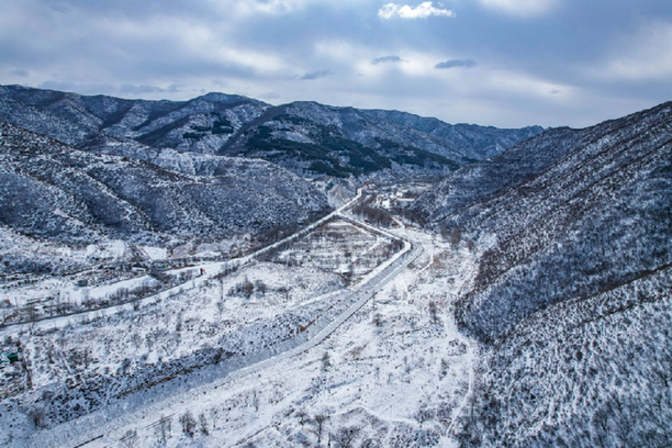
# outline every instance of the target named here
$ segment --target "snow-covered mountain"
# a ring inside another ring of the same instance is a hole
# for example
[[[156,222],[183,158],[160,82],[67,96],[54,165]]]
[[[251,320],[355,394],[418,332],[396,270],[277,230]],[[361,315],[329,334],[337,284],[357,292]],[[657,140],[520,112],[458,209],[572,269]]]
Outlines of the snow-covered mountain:
[[[88,243],[107,238],[116,238],[137,243],[165,243],[196,238],[213,240],[237,233],[251,232],[256,233],[275,227],[287,227],[310,220],[312,215],[327,211],[326,197],[313,186],[289,171],[262,160],[238,159],[216,157],[203,161],[207,156],[185,159],[162,152],[162,163],[174,171],[137,159],[86,152],[4,122],[0,122],[0,222],[26,235],[66,242]]]
[[[488,347],[482,382],[474,411],[465,419],[464,446],[670,446],[671,440],[672,391],[670,387],[672,343],[669,332],[672,304],[672,102],[657,107],[583,130],[554,129],[524,142],[494,158],[459,169],[414,204],[413,209],[424,216],[431,225],[444,226],[452,236],[459,227],[462,237],[471,238],[483,252],[474,285],[456,304],[458,325]]]
[[[233,155],[260,158],[277,163],[305,177],[327,175],[340,177],[357,176],[383,172],[393,175],[444,175],[462,165],[494,155],[525,139],[542,132],[542,128],[535,126],[519,129],[500,129],[470,125],[450,125],[433,118],[424,118],[396,111],[371,111],[327,106],[311,102],[299,102],[278,106],[274,106],[242,96],[212,93],[184,102],[128,100],[104,96],[86,96],[70,93],[13,86],[0,86],[0,119],[50,137],[83,150],[139,158],[153,163],[167,147],[184,154]]]
[[[672,446],[672,102],[585,129],[531,127],[514,130],[450,124],[401,112],[339,108],[308,102],[274,106],[240,96],[213,93],[185,102],[126,100],[0,85],[0,331],[0,420],[5,428],[0,443],[10,446],[325,446],[510,446],[515,447]],[[350,204],[281,241],[253,252],[253,234],[288,233],[330,209],[323,190],[343,204],[363,179],[403,177],[402,181],[360,189]],[[413,176],[446,175],[437,185]],[[393,214],[421,218],[422,228]]]

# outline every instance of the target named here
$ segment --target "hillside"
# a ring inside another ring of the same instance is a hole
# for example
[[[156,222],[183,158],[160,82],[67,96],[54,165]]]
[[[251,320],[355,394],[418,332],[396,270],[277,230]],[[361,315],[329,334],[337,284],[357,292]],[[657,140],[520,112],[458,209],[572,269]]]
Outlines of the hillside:
[[[196,238],[205,241],[248,232],[257,233],[276,227],[291,227],[327,210],[326,198],[312,186],[288,171],[264,161],[218,157],[205,168],[193,162],[179,171],[171,171],[141,160],[109,155],[100,155],[82,151],[0,121],[0,178],[0,223],[28,236],[70,243],[90,243],[111,238],[143,244],[175,244]],[[166,165],[179,165],[182,161],[177,157],[163,159]]]
[[[184,154],[231,155],[260,158],[279,164],[304,177],[334,176],[339,177],[379,175],[394,176],[433,176],[446,174],[465,164],[494,155],[513,145],[542,131],[538,126],[516,129],[501,129],[471,125],[450,125],[437,120],[394,111],[368,111],[351,108],[338,108],[310,102],[300,102],[275,106],[242,96],[211,93],[183,102],[131,100],[102,96],[83,96],[77,94],[13,86],[0,86],[0,119],[50,137],[85,151],[132,157],[156,163],[162,153],[168,148]]]
[[[460,328],[479,339],[488,348],[477,406],[465,420],[464,446],[670,446],[672,405],[669,324],[672,308],[669,286],[672,280],[672,102],[648,110],[582,130],[554,129],[527,141],[494,158],[458,170],[415,203],[412,210],[423,215],[432,225],[461,230],[462,236],[474,240],[483,253],[473,286],[455,305]]]

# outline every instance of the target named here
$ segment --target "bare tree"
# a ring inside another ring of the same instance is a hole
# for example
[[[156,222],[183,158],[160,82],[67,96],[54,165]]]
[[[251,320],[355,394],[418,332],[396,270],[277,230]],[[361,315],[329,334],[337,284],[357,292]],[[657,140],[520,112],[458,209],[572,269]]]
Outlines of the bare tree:
[[[216,429],[216,422],[218,418],[219,414],[219,410],[216,406],[211,408],[210,407],[209,413],[211,418],[213,422],[213,428]]]
[[[324,414],[318,414],[316,415],[315,415],[312,421],[315,427],[314,431],[318,438],[318,446],[321,442],[321,438],[323,433],[324,427],[325,422],[328,420],[328,416]]]
[[[434,417],[434,413],[425,406],[423,405],[417,412],[415,416],[416,419],[420,424],[422,428],[423,423],[428,420]]]
[[[156,434],[159,442],[165,444],[170,436],[171,430],[171,418],[166,416],[161,416],[161,417],[155,429]]]
[[[440,227],[440,233],[443,238],[447,240],[448,238],[449,240],[450,231],[446,225],[444,224],[443,223]]]
[[[256,391],[257,390],[253,391],[253,395],[252,404],[255,410],[255,412],[258,412],[259,408],[259,404],[260,404],[258,396]]]
[[[360,444],[360,448],[376,448],[381,446],[379,441],[378,443],[378,441],[371,438],[367,438]]]
[[[180,424],[181,422],[183,432],[191,437],[193,437],[195,433],[197,422],[189,410],[179,418]]]
[[[430,301],[429,306],[429,313],[432,320],[434,324],[438,324],[438,311],[437,306],[435,301]]]
[[[461,229],[458,227],[453,230],[450,234],[450,240],[451,248],[453,249],[457,249],[461,240],[462,234]]]
[[[36,429],[41,428],[45,426],[45,421],[46,415],[44,409],[41,407],[36,407],[31,409],[28,413],[30,419]]]
[[[208,427],[208,423],[206,417],[204,413],[199,414],[199,424],[201,433],[208,435],[209,433]]]
[[[449,365],[446,361],[445,359],[441,359],[440,368],[441,368],[440,375],[440,379],[442,379],[447,375],[449,367]]]
[[[124,448],[134,448],[136,445],[138,441],[137,430],[131,430],[129,429],[120,440],[121,444]]]
[[[323,370],[325,370],[326,371],[331,365],[329,353],[325,351],[321,359]]]
[[[266,293],[267,289],[267,285],[261,280],[257,280],[254,282],[254,286],[259,293],[264,294]]]
[[[131,335],[131,341],[137,350],[139,350],[142,345],[143,341],[142,337],[139,334],[135,332]]]
[[[305,411],[301,410],[300,410],[295,413],[295,414],[299,420],[299,422],[303,430],[305,424],[308,420],[308,415]]]
[[[350,427],[343,427],[338,430],[335,434],[330,434],[331,438],[334,442],[334,446],[337,448],[350,448],[352,441],[356,438],[361,429],[355,426]]]

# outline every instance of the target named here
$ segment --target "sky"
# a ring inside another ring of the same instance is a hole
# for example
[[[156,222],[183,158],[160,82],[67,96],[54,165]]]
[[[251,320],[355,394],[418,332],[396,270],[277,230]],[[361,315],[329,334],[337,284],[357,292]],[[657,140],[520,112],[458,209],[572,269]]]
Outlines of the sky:
[[[0,84],[15,84],[87,94],[103,94],[127,98],[185,100],[213,91],[243,95],[277,105],[298,100],[369,109],[392,109],[436,117],[449,123],[471,123],[501,127],[519,127],[531,125],[585,127],[672,100],[672,0],[444,0],[440,2],[367,0],[0,0]]]

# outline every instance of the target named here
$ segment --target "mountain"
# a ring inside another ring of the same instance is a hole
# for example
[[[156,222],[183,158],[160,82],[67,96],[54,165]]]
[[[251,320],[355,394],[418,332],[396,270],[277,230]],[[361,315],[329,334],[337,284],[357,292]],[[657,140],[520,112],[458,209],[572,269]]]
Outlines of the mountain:
[[[244,232],[257,233],[275,227],[295,225],[329,209],[325,197],[315,187],[288,171],[262,160],[236,159],[216,157],[204,166],[196,159],[187,159],[188,165],[177,155],[163,158],[164,165],[173,165],[181,171],[171,171],[142,160],[109,155],[92,154],[4,122],[0,122],[0,222],[25,235],[59,241],[87,243],[106,238],[117,238],[142,244],[176,242],[194,238],[214,239]]]
[[[85,151],[138,158],[155,163],[166,147],[184,154],[228,155],[262,158],[281,165],[304,177],[318,177],[322,175],[341,177],[369,175],[379,173],[395,176],[420,175],[444,175],[466,164],[492,156],[523,140],[544,131],[538,126],[516,129],[500,129],[470,125],[450,125],[437,120],[394,111],[371,111],[327,106],[311,102],[299,102],[275,106],[241,96],[211,93],[183,102],[128,100],[99,95],[91,96],[14,86],[0,86],[0,119],[50,137]]]
[[[384,122],[388,122],[399,127],[412,129],[428,135],[442,146],[449,148],[470,160],[481,160],[495,156],[518,143],[541,133],[545,130],[539,126],[530,126],[517,129],[500,129],[491,126],[487,127],[470,124],[460,124],[450,125],[435,118],[426,118],[404,112],[377,110],[364,110],[363,113],[369,117]]]
[[[460,297],[455,308],[460,329],[482,341],[485,360],[473,410],[463,421],[462,444],[468,446],[670,446],[672,442],[672,339],[669,332],[672,314],[672,102],[583,130],[553,129],[524,142],[494,158],[464,167],[453,173],[411,207],[433,226],[443,226],[451,233],[473,240],[482,252],[478,273],[470,290]]]

